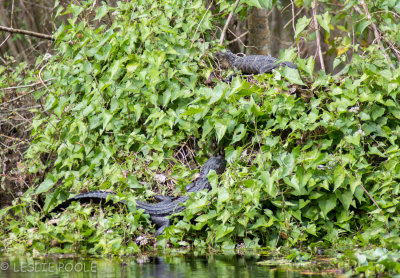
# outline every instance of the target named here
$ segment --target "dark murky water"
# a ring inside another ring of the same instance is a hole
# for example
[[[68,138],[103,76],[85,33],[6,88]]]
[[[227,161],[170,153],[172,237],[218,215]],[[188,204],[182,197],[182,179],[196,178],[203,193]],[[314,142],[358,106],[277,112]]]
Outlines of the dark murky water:
[[[241,256],[237,255],[219,255],[215,254],[206,256],[184,255],[166,255],[154,257],[145,256],[107,259],[103,259],[91,258],[87,259],[75,258],[51,258],[41,259],[23,258],[19,257],[15,258],[7,257],[0,258],[0,277],[10,277],[14,278],[21,277],[98,277],[104,278],[113,277],[134,277],[153,278],[164,277],[162,278],[197,277],[239,278],[254,277],[324,277],[320,274],[308,275],[304,274],[290,266],[268,266],[258,265],[257,262],[267,259],[260,256],[245,255]]]

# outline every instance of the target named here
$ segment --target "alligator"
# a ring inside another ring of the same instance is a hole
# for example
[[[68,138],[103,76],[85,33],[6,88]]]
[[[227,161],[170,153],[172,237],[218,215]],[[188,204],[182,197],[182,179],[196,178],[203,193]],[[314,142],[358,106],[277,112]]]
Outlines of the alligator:
[[[274,69],[282,66],[286,66],[290,68],[297,69],[296,65],[290,62],[280,62],[275,58],[270,56],[262,55],[255,55],[239,56],[233,53],[227,49],[225,53],[221,52],[217,52],[215,55],[216,58],[222,66],[222,67],[240,71],[243,75],[257,74],[270,73]],[[232,78],[235,74],[227,78],[227,80]]]
[[[156,236],[160,235],[166,227],[170,225],[170,221],[166,217],[179,212],[183,211],[186,207],[182,204],[189,199],[189,196],[183,196],[174,198],[166,196],[158,196],[159,203],[149,203],[138,200],[136,200],[136,208],[144,210],[145,213],[150,215],[150,219],[157,226]],[[78,201],[82,203],[95,202],[95,203],[106,202],[108,198],[108,204],[115,205],[119,203],[126,205],[126,201],[115,202],[112,197],[116,194],[115,193],[106,191],[94,191],[80,194],[68,199],[54,208],[42,218],[42,222],[49,218],[51,213],[56,213],[62,211],[66,208],[73,202]],[[226,166],[226,162],[222,156],[215,156],[208,159],[200,170],[200,177],[186,187],[186,192],[195,192],[203,190],[210,190],[211,186],[207,178],[207,176],[210,170],[214,170],[218,174],[222,174],[224,171]]]

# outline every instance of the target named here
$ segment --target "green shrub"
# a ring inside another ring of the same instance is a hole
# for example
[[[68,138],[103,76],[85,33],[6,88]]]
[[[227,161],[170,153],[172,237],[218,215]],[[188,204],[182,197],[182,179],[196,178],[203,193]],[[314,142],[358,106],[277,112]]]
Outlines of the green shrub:
[[[216,151],[224,150],[229,166],[218,182],[216,174],[209,175],[213,188],[210,193],[198,192],[188,201],[187,207],[159,239],[160,245],[167,246],[167,238],[174,247],[192,245],[197,247],[234,248],[236,244],[243,243],[250,248],[287,245],[294,246],[321,240],[327,245],[340,243],[341,236],[355,235],[353,243],[379,243],[388,228],[392,236],[398,236],[398,231],[399,153],[400,111],[398,101],[399,70],[391,70],[385,57],[372,46],[366,49],[368,55],[360,56],[354,52],[353,63],[346,66],[343,77],[327,75],[321,72],[314,78],[314,59],[296,59],[299,69],[282,68],[273,73],[255,77],[255,83],[236,76],[231,84],[219,82],[213,87],[206,86],[205,81],[211,72],[213,45],[213,16],[204,7],[202,1],[180,1],[165,0],[157,2],[137,1],[127,3],[119,2],[117,7],[100,6],[93,20],[87,19],[91,3],[69,6],[67,12],[73,14],[66,24],[61,25],[55,35],[57,52],[43,74],[46,79],[55,78],[47,90],[36,94],[48,93],[45,108],[32,124],[33,142],[26,156],[32,172],[46,171],[46,177],[33,192],[46,196],[44,208],[45,212],[67,197],[69,192],[100,189],[113,189],[121,197],[129,200],[154,194],[149,186],[158,171],[167,172],[169,177],[178,181],[175,192],[180,193],[192,175],[187,166],[179,163],[183,152],[194,152],[199,164]],[[18,224],[9,214],[5,219],[12,236],[2,247],[17,249],[21,237],[33,243],[24,247],[29,250],[57,252],[68,251],[121,254],[139,251],[133,236],[154,232],[147,217],[132,209],[121,214],[117,211],[99,212],[99,219],[90,219],[92,209],[77,204],[63,216],[56,227],[37,221],[42,214],[28,209],[33,202],[31,190],[24,195],[19,204],[7,209],[26,214],[26,221]],[[49,248],[49,238],[62,244],[58,247]],[[293,57],[297,53],[288,49],[282,57]],[[108,16],[112,18],[109,24],[98,25]],[[159,190],[169,191],[164,187],[155,187]]]

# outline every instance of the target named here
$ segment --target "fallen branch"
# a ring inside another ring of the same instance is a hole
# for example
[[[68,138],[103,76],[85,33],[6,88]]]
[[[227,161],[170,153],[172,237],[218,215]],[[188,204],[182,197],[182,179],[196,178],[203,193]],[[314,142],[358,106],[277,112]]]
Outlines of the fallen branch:
[[[313,0],[312,11],[312,16],[315,28],[317,44],[317,48],[318,54],[320,61],[321,68],[325,73],[325,67],[322,55],[321,46],[321,41],[319,29],[319,25],[316,16],[317,5],[317,1]]]
[[[53,40],[54,42],[54,37],[51,35],[44,34],[31,31],[24,30],[18,29],[2,26],[0,26],[0,31],[5,31],[5,32],[21,34],[26,35],[32,36],[44,39]]]
[[[241,0],[236,0],[235,4],[234,5],[233,9],[230,13],[223,29],[221,35],[219,44],[222,45],[225,37],[226,31],[230,22],[235,11],[240,1]]]

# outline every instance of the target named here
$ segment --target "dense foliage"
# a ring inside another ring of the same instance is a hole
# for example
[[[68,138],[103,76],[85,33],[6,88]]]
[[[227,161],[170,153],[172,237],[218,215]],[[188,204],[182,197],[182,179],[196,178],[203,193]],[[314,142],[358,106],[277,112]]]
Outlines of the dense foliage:
[[[282,53],[281,60],[294,60],[300,70],[285,68],[249,80],[236,76],[230,84],[218,81],[211,87],[206,81],[215,65],[211,55],[216,49],[214,33],[217,16],[207,9],[200,0],[186,1],[165,0],[154,2],[144,1],[118,2],[117,8],[103,5],[95,9],[95,16],[91,18],[92,3],[72,4],[65,10],[71,17],[55,33],[57,51],[43,71],[43,79],[54,79],[47,88],[36,92],[36,98],[46,96],[45,108],[32,123],[33,141],[26,155],[31,173],[46,173],[36,188],[32,187],[11,206],[0,211],[3,221],[0,248],[6,251],[27,250],[34,252],[68,252],[125,254],[140,251],[137,236],[155,233],[147,217],[135,210],[134,205],[120,211],[76,204],[60,217],[56,226],[38,221],[43,214],[69,195],[87,190],[106,189],[118,192],[118,196],[134,204],[134,199],[153,196],[155,192],[179,194],[194,174],[190,169],[202,164],[212,154],[223,151],[229,164],[226,171],[219,179],[215,173],[208,175],[213,187],[209,193],[201,192],[191,195],[186,210],[172,220],[174,224],[157,240],[160,246],[183,246],[231,248],[243,243],[248,248],[287,246],[301,247],[312,242],[316,246],[360,245],[375,244],[397,249],[399,237],[399,218],[397,214],[400,171],[399,157],[400,115],[399,98],[400,70],[390,68],[394,61],[376,45],[365,46],[343,39],[348,44],[337,47],[339,55],[334,66],[345,66],[340,75],[334,76],[320,72],[314,74],[314,58],[298,58],[293,48]],[[349,3],[333,19],[327,13],[318,17],[328,42],[331,25],[356,3]],[[312,35],[306,28],[309,18],[298,20],[296,37]],[[355,30],[361,36],[369,24],[359,20]],[[37,197],[44,196],[43,211],[37,211],[36,204]],[[394,20],[388,16],[382,24],[389,28]],[[344,53],[347,49],[353,50],[350,64]],[[163,185],[157,177],[161,172],[168,178]],[[227,12],[228,6],[221,5],[219,17]],[[391,28],[390,39],[399,35]],[[296,3],[309,8],[312,3]]]

